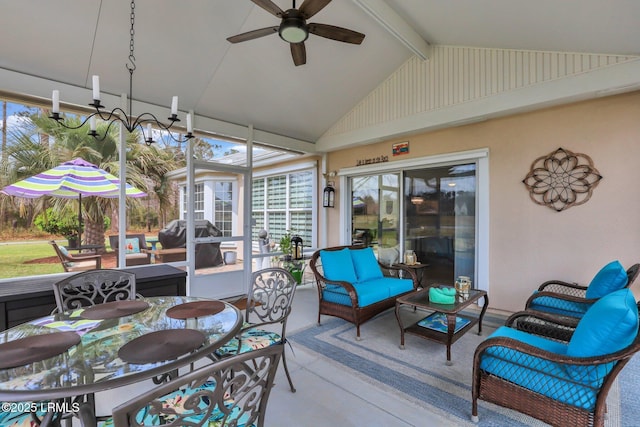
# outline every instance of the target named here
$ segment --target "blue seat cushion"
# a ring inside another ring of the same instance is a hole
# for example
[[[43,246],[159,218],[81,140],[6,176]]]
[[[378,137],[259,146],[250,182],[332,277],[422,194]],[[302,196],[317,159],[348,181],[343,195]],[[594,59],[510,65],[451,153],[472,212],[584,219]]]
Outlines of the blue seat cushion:
[[[258,328],[245,330],[241,335],[241,347],[239,352],[238,349],[238,338],[233,338],[214,352],[219,356],[223,356],[244,353],[255,350],[268,347],[272,345],[281,343],[283,341],[279,333],[271,332]]]
[[[600,298],[614,291],[624,288],[628,282],[628,278],[625,269],[618,260],[609,263],[602,268],[594,277],[590,283],[586,291],[586,298],[591,299],[595,299]]]
[[[393,297],[413,290],[413,281],[410,279],[405,279],[389,277],[383,277],[379,278],[370,280],[362,283],[368,286],[379,287],[383,287],[388,289],[388,293],[387,297]]]
[[[556,298],[549,296],[542,296],[538,297],[535,297],[527,308],[540,311],[577,318],[581,318],[587,311],[592,304],[588,303],[584,303],[566,300],[562,298]]]
[[[499,355],[484,354],[481,361],[480,367],[483,371],[518,385],[534,392],[558,401],[590,411],[594,410],[597,399],[598,387],[582,384],[572,379],[567,373],[563,366],[550,362],[528,365],[522,365],[512,361],[524,357],[523,353],[501,347],[502,351]]]
[[[590,357],[613,353],[630,345],[636,338],[638,331],[638,311],[635,299],[629,288],[616,291],[601,298],[589,309],[579,322],[568,346],[567,355],[577,357]]]
[[[372,247],[368,247],[361,249],[356,249],[350,250],[351,255],[354,268],[359,282],[364,282],[372,279],[376,279],[384,277],[374,253]]]
[[[555,354],[564,355],[567,353],[568,344],[556,341],[505,326],[501,326],[489,336],[489,338],[498,337],[504,337],[513,339]],[[527,356],[528,359],[521,360],[522,363],[528,365],[533,365],[533,363],[529,363],[530,359],[539,359],[531,356]],[[492,349],[488,349],[487,353],[492,354],[493,350]]]
[[[561,402],[588,410],[593,410],[596,402],[598,390],[602,383],[603,377],[595,382],[586,380],[581,381],[569,372],[568,366],[537,357],[509,348],[498,346],[488,348],[481,358],[480,368],[484,371],[521,386],[527,389]],[[507,337],[553,353],[562,355],[566,353],[568,345],[524,332],[503,326],[494,332],[490,337]],[[575,366],[572,368],[589,369]]]
[[[362,283],[353,283],[358,299],[358,305],[362,308],[386,299],[389,297],[389,288],[385,286],[372,286],[367,282]],[[327,301],[343,305],[351,306],[351,300],[346,289],[338,285],[327,285],[323,293],[323,299]]]
[[[364,307],[398,295],[413,290],[413,281],[409,279],[403,279],[383,277],[384,278],[375,279],[364,282],[353,283],[358,299],[358,303],[360,307]],[[330,285],[326,286],[323,292],[323,299],[329,302],[350,306],[351,300],[346,289],[338,285]]]
[[[340,250],[332,251],[320,250],[320,256],[322,264],[323,274],[329,281],[345,281],[351,283],[357,282],[357,278],[355,270],[353,266],[352,258],[348,247]]]

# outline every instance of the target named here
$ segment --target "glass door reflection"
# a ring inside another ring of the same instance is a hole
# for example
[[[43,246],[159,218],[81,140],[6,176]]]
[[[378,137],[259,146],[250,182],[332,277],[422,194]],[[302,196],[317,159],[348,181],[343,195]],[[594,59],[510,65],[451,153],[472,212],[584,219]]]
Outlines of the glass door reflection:
[[[425,284],[438,283],[453,284],[457,276],[469,276],[475,284],[475,243],[476,167],[475,163],[406,171],[404,177],[405,226],[404,230],[405,250],[414,250],[419,262],[429,264],[425,277]]]
[[[387,174],[356,177],[351,178],[352,200],[352,244],[360,244],[374,247],[383,262],[391,263],[399,261],[398,255],[400,210],[400,173],[389,173]]]

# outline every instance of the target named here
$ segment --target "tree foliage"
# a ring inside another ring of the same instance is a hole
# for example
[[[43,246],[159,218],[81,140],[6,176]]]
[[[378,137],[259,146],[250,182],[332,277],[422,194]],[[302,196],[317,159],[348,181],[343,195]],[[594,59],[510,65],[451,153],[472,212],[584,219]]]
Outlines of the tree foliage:
[[[118,177],[120,171],[117,127],[108,128],[107,123],[98,123],[97,133],[106,136],[102,139],[96,139],[88,134],[88,124],[81,126],[83,118],[75,115],[63,115],[66,123],[79,129],[69,129],[48,118],[47,111],[36,114],[31,114],[20,129],[10,135],[10,142],[7,148],[8,160],[2,164],[6,185],[34,175],[79,157]],[[170,149],[161,149],[156,145],[148,146],[140,142],[139,132],[133,132],[126,137],[126,174],[128,183],[144,191],[151,197],[157,197],[161,210],[169,205],[172,191],[167,182],[166,173],[180,166],[178,156]],[[86,244],[104,244],[104,218],[116,216],[118,200],[98,197],[82,197],[82,211]],[[30,202],[13,198],[21,215],[27,214],[27,208],[37,212],[47,212],[47,208],[51,208],[53,212],[61,214],[67,211],[77,211],[78,200],[44,196]],[[144,199],[126,199],[127,207],[142,206]]]

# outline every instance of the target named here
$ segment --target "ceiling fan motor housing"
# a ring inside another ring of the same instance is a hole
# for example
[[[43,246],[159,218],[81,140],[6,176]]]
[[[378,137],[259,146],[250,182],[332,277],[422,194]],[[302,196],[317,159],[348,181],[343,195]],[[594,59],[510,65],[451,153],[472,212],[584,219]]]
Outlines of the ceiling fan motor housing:
[[[284,14],[278,32],[281,39],[290,43],[302,43],[309,37],[309,33],[304,16],[296,9],[289,9]]]

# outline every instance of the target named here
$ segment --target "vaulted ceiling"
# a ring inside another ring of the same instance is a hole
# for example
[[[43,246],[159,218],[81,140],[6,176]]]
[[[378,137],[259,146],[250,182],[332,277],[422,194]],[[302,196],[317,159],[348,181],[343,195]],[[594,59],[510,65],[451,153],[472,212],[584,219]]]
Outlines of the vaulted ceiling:
[[[526,1],[522,0],[334,0],[309,20],[352,29],[367,35],[361,45],[343,43],[313,35],[306,41],[307,64],[298,67],[293,64],[289,46],[275,34],[237,44],[228,43],[227,37],[250,30],[278,25],[280,20],[249,0],[137,0],[135,10],[135,64],[133,98],[148,105],[169,106],[172,95],[179,95],[180,111],[194,110],[198,116],[243,126],[251,125],[264,132],[313,143],[414,54],[397,36],[412,40],[419,51],[428,44],[509,49],[632,55],[640,55],[640,2],[635,0],[583,0],[576,2],[549,0]],[[130,3],[122,0],[21,0],[5,3],[0,18],[0,90],[23,92],[48,99],[53,88],[61,87],[61,99],[80,104],[88,103],[93,74],[100,75],[102,92],[116,96],[129,91],[127,64],[130,45]],[[292,0],[272,0],[284,11],[292,6]],[[391,26],[391,32],[371,15],[377,15]]]

